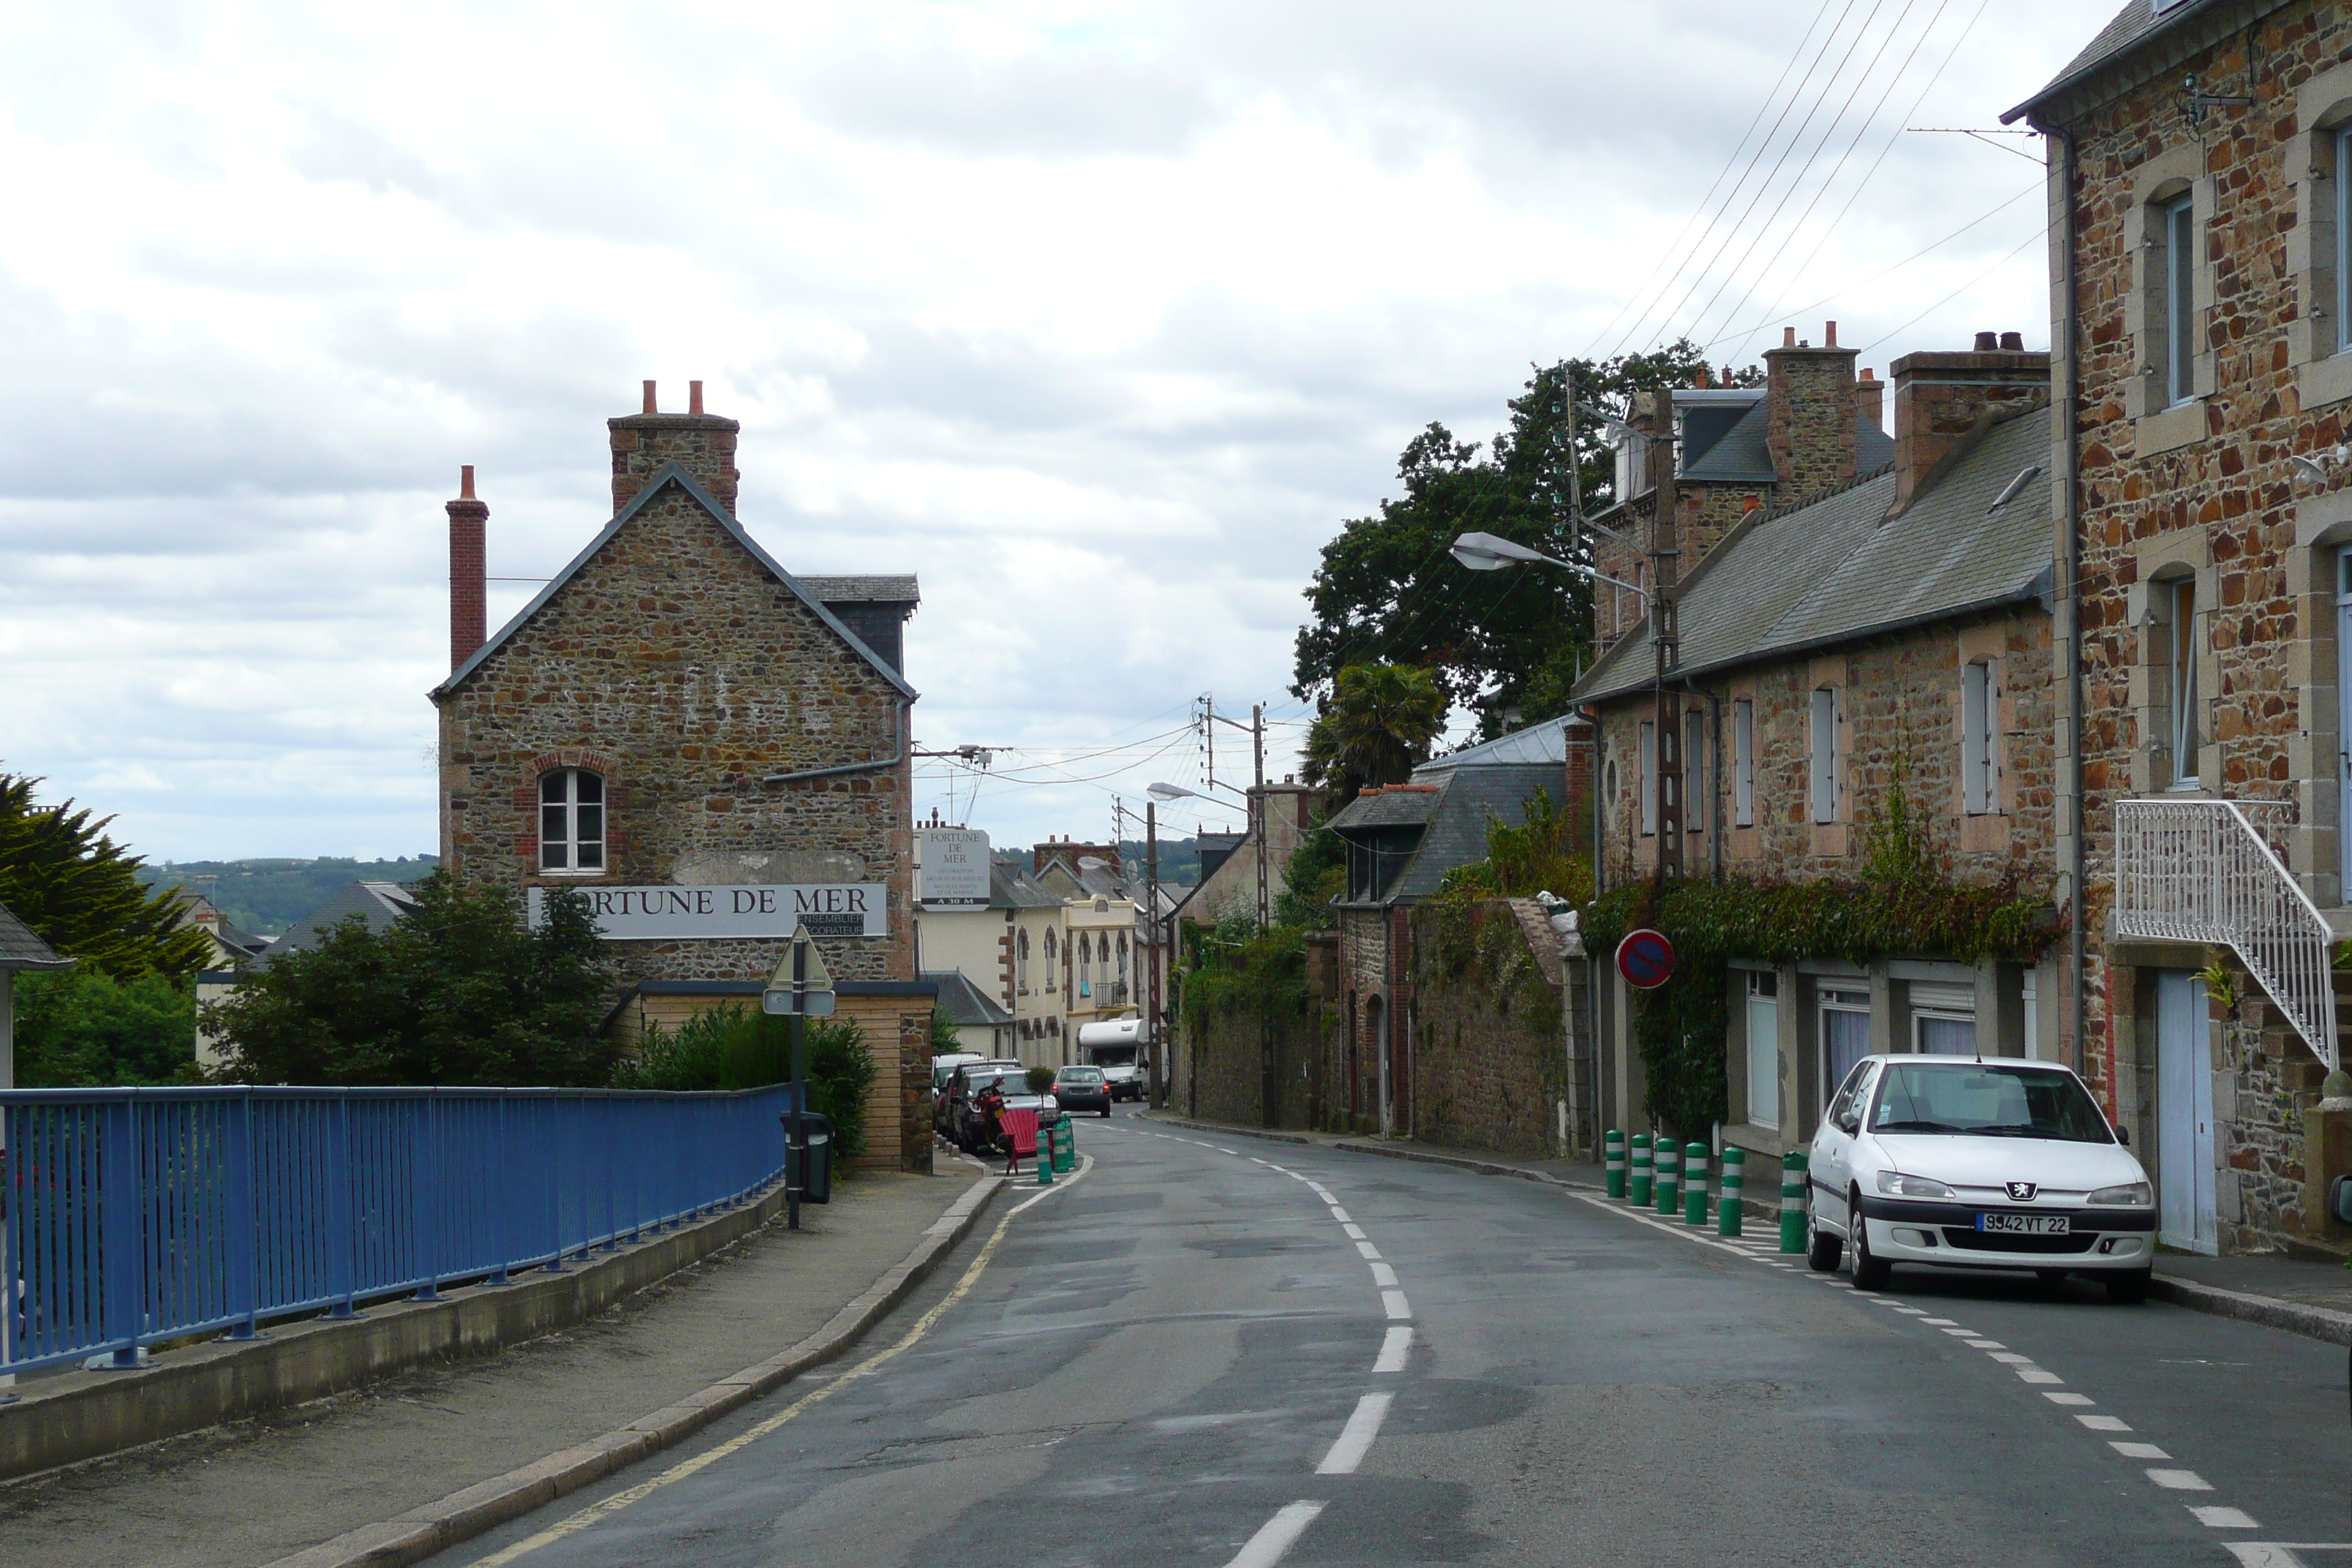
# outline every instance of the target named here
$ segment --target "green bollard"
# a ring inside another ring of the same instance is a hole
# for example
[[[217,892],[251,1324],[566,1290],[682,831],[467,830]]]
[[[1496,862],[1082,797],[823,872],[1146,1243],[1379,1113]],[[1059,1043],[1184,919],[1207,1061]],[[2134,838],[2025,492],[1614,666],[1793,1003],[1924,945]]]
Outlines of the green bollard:
[[[1709,1151],[1706,1144],[1694,1142],[1687,1144],[1685,1150],[1685,1208],[1684,1216],[1685,1224],[1694,1227],[1705,1227],[1708,1218],[1708,1182]]]
[[[1034,1158],[1037,1184],[1042,1186],[1052,1185],[1054,1179],[1054,1159],[1052,1152],[1052,1134],[1049,1126],[1040,1125]]]
[[[1058,1119],[1055,1125],[1052,1142],[1052,1161],[1056,1173],[1074,1171],[1076,1163],[1074,1121],[1066,1113]]]
[[[1802,1149],[1790,1151],[1784,1156],[1780,1204],[1780,1251],[1784,1254],[1797,1254],[1805,1251],[1805,1190],[1808,1174],[1807,1154]]]
[[[1736,1146],[1726,1148],[1722,1158],[1721,1194],[1718,1219],[1718,1235],[1725,1237],[1739,1237],[1742,1232],[1745,1151]]]
[[[1605,1133],[1605,1193],[1609,1198],[1622,1200],[1627,1195],[1627,1165],[1625,1135],[1622,1131],[1612,1129]]]
[[[1655,1213],[1671,1218],[1680,1212],[1680,1161],[1677,1145],[1661,1134],[1656,1146],[1655,1172],[1656,1192]]]
[[[1631,1202],[1633,1206],[1646,1208],[1653,1201],[1653,1159],[1650,1133],[1637,1132],[1632,1138]]]

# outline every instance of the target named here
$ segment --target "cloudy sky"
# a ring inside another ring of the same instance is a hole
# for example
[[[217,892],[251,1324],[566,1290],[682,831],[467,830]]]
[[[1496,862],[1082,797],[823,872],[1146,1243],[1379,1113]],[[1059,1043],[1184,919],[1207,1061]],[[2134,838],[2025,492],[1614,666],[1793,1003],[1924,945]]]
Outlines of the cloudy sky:
[[[478,466],[495,576],[545,577],[609,515],[604,418],[635,410],[644,377],[740,420],[745,522],[794,570],[919,572],[926,602],[908,632],[919,745],[1002,747],[989,779],[931,763],[919,797],[1009,842],[1101,833],[1151,778],[1199,782],[1192,701],[1274,704],[1278,772],[1291,766],[1290,646],[1318,547],[1392,489],[1395,453],[1429,419],[1486,437],[1530,363],[1693,336],[1744,363],[1791,321],[1809,337],[1830,317],[1871,365],[1993,327],[2048,343],[2037,141],[1904,132],[1904,127],[1990,128],[2098,29],[2112,0],[1685,0],[1669,5],[1034,4],[301,6],[0,2],[0,150],[10,216],[0,227],[0,764],[121,816],[118,832],[153,858],[415,853],[436,844],[428,688],[446,671],[446,500],[462,462]],[[533,588],[493,584],[494,626]],[[1222,731],[1218,774],[1246,754]]]

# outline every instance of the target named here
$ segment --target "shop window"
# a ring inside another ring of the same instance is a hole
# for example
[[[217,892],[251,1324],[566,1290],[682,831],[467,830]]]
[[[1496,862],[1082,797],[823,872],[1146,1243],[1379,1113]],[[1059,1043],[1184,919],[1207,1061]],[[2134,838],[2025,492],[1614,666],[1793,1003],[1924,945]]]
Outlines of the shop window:
[[[1754,703],[1749,700],[1739,700],[1733,704],[1733,806],[1735,826],[1752,826],[1755,822],[1755,764]]]
[[[1827,1086],[1842,1085],[1861,1060],[1870,1054],[1869,997],[1865,990],[1823,987],[1818,994],[1818,1023],[1823,1069],[1821,1081]]]
[[[540,867],[545,872],[602,872],[604,868],[607,831],[604,782],[601,775],[585,768],[565,768],[548,772],[540,779]]]
[[[1746,1033],[1747,1119],[1751,1125],[1774,1128],[1779,1124],[1778,975],[1770,971],[1749,971],[1746,973],[1745,1029]]]
[[[1962,667],[1962,748],[1961,762],[1963,810],[1969,815],[1986,815],[1997,811],[1996,693],[1990,662],[1977,660]]]

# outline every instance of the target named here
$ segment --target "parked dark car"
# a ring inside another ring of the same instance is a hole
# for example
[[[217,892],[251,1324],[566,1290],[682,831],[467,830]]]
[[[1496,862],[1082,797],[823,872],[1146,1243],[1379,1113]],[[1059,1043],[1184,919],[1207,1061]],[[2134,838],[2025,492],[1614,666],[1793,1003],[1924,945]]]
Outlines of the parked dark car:
[[[960,1068],[953,1080],[949,1109],[949,1139],[968,1152],[978,1153],[988,1146],[987,1117],[975,1104],[982,1092],[991,1085],[1000,1085],[1009,1109],[1035,1110],[1043,1120],[1057,1113],[1058,1104],[1052,1093],[1040,1094],[1028,1088],[1028,1068],[1021,1065],[981,1064]]]
[[[1071,1112],[1092,1111],[1105,1117],[1111,1115],[1111,1091],[1104,1069],[1099,1067],[1075,1065],[1060,1068],[1052,1086],[1055,1098],[1063,1109]]]

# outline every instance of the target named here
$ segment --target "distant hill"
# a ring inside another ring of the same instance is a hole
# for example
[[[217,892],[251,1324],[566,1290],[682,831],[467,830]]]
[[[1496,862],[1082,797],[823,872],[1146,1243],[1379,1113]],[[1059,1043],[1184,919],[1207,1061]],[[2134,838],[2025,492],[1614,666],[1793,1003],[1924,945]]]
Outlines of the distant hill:
[[[437,867],[436,855],[363,861],[344,858],[184,862],[145,866],[138,875],[150,887],[185,886],[209,899],[235,924],[257,935],[275,938],[317,910],[334,893],[356,879],[409,883],[422,879]]]

